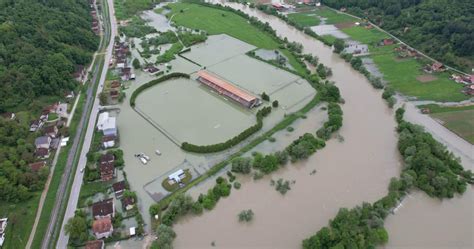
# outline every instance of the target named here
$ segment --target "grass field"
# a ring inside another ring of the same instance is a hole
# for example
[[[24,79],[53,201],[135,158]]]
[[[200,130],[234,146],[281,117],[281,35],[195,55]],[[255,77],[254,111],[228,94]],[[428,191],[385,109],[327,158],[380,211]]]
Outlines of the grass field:
[[[0,218],[8,217],[8,222],[6,230],[5,241],[2,249],[10,249],[25,248],[32,227],[34,222],[35,216],[38,206],[39,199],[41,193],[37,191],[32,198],[25,202],[17,203],[0,202]]]
[[[171,8],[171,12],[167,15],[178,25],[194,29],[206,30],[210,35],[221,34],[226,34],[260,48],[271,49],[278,49],[288,57],[290,65],[298,72],[304,74],[305,70],[289,52],[279,48],[279,43],[269,35],[259,30],[259,29],[248,23],[246,19],[238,15],[231,12],[203,6],[195,4],[183,3],[174,3],[167,5]]]
[[[354,26],[349,28],[345,28],[340,31],[342,31],[351,37],[352,40],[358,41],[365,44],[372,45],[379,42],[380,41],[385,38],[388,38],[388,35],[376,29],[367,29],[363,27],[359,26]]]
[[[319,16],[326,18],[327,18],[326,23],[327,24],[335,24],[347,22],[354,22],[358,20],[358,19],[352,17],[344,14],[340,14],[333,10],[326,8],[318,8],[312,13],[316,13]]]
[[[371,56],[381,72],[383,73],[385,81],[386,79],[394,89],[408,96],[414,96],[421,100],[431,100],[444,102],[453,101],[461,101],[469,98],[461,92],[463,86],[449,79],[447,73],[434,74],[438,79],[429,82],[423,83],[417,80],[416,78],[424,73],[422,72],[420,63],[414,59],[407,59],[400,61],[395,60],[395,53],[388,53],[386,54],[380,54]]]
[[[427,105],[423,105],[417,106],[421,109],[422,109],[426,108],[429,109],[431,114],[440,113],[450,112],[461,111],[470,110],[474,110],[474,105],[465,106],[447,107],[434,104],[429,104]]]
[[[473,106],[466,108],[467,107],[459,108],[461,110],[453,110],[453,107],[435,109],[436,112],[429,115],[435,119],[441,121],[444,126],[458,135],[470,143],[474,145],[474,110]]]
[[[315,12],[302,12],[300,13],[292,13],[287,15],[288,19],[294,22],[303,27],[307,27],[319,25],[320,24],[320,20],[318,16],[315,15]]]

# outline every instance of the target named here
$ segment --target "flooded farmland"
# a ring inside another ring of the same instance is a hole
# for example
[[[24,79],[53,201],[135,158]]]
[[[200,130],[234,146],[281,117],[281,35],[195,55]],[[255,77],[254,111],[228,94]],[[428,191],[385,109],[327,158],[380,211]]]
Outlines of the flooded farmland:
[[[246,8],[245,12],[259,17],[263,21],[267,21],[276,29],[278,34],[303,44],[305,48],[303,53],[311,53],[318,56],[321,62],[331,67],[334,75],[331,80],[336,82],[346,102],[342,107],[344,112],[344,124],[340,132],[345,142],[340,142],[335,139],[329,141],[326,147],[304,162],[289,166],[268,177],[255,182],[249,179],[240,180],[243,184],[242,189],[233,191],[230,197],[221,200],[212,212],[205,212],[201,217],[191,217],[183,220],[174,228],[178,235],[175,244],[176,248],[211,248],[211,242],[215,241],[216,246],[224,248],[299,248],[302,240],[316,232],[332,218],[340,207],[352,207],[366,201],[372,202],[385,195],[390,178],[399,174],[400,164],[396,145],[395,122],[391,111],[386,106],[380,96],[380,92],[374,90],[363,76],[355,71],[327,47],[295,30],[279,20]],[[270,177],[274,179],[282,178],[297,181],[284,197],[268,184]],[[253,209],[256,218],[249,224],[240,224],[237,219],[237,214],[243,209]],[[313,133],[319,128],[319,124],[313,124]],[[318,173],[309,175],[314,168]],[[207,191],[204,186],[201,191]]]

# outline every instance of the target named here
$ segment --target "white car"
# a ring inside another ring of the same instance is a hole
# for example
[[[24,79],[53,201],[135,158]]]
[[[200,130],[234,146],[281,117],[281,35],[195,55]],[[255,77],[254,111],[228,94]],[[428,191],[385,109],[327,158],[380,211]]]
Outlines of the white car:
[[[85,168],[83,168],[79,171],[82,173],[84,172]]]

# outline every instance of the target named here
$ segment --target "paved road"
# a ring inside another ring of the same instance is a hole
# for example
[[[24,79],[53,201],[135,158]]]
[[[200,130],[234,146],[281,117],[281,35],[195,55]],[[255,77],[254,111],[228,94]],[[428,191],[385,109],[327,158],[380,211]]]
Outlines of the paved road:
[[[93,77],[91,82],[94,83],[97,81],[97,77],[100,77],[100,82],[95,96],[93,96],[94,85],[92,85],[88,88],[86,101],[77,130],[74,141],[67,159],[66,167],[61,179],[56,198],[56,202],[50,217],[50,221],[44,238],[43,239],[41,249],[54,248],[66,248],[68,238],[62,238],[63,247],[56,247],[52,245],[54,236],[54,232],[59,222],[59,214],[62,206],[65,205],[67,195],[66,190],[68,183],[71,179],[70,175],[75,174],[73,189],[71,189],[71,196],[73,199],[76,194],[72,215],[68,212],[72,203],[67,203],[66,215],[62,224],[74,215],[74,211],[77,204],[77,199],[82,181],[82,174],[79,170],[85,166],[84,159],[89,148],[94,128],[94,124],[97,117],[97,113],[99,102],[98,95],[102,90],[102,85],[105,80],[108,67],[108,62],[110,59],[113,46],[113,39],[110,39],[110,43],[108,45],[103,70],[101,75],[98,75],[100,71],[100,63],[97,63],[93,71]],[[86,131],[83,148],[81,152],[76,174],[72,172],[74,167],[73,163],[80,147],[79,144],[84,131]],[[115,23],[114,21],[112,32],[110,37],[114,37],[116,33]],[[93,102],[92,110],[90,114],[89,123],[86,123],[89,110]],[[103,40],[111,34],[107,29]],[[61,235],[65,236],[61,225]],[[79,186],[77,183],[79,177]]]
[[[64,227],[68,220],[73,217],[77,206],[81,185],[83,181],[83,174],[80,170],[86,166],[87,160],[86,156],[90,148],[96,121],[100,107],[99,102],[100,102],[98,97],[102,89],[102,87],[105,81],[108,69],[108,63],[112,56],[114,38],[117,33],[117,28],[114,13],[113,0],[107,0],[109,8],[109,13],[111,32],[111,38],[106,51],[104,67],[100,76],[100,84],[97,91],[87,127],[86,133],[81,153],[79,159],[78,166],[76,170],[67,206],[57,244],[55,248],[65,249],[67,246],[69,238],[64,231]]]

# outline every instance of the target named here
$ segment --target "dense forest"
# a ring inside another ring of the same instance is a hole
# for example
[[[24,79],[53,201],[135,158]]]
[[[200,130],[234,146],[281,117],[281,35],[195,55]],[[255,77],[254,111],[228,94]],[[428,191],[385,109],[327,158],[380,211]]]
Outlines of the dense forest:
[[[92,53],[98,46],[99,38],[92,33],[90,10],[88,0],[0,0],[0,113],[7,111],[23,111],[21,122],[0,118],[0,201],[17,202],[28,199],[32,192],[42,189],[48,174],[48,167],[44,168],[38,172],[32,171],[28,164],[34,161],[34,139],[38,134],[29,132],[28,126],[29,118],[38,113],[30,113],[45,106],[37,106],[37,98],[52,96],[63,96],[64,91],[75,88],[78,84],[73,78],[72,74],[76,64],[84,65],[90,62]]]
[[[88,0],[46,0],[42,1],[32,0],[0,0],[0,113],[7,111],[15,111],[19,108],[28,108],[35,98],[42,96],[56,96],[64,94],[64,90],[72,90],[77,84],[71,76],[74,71],[76,65],[84,65],[90,62],[92,52],[98,47],[99,39],[91,30],[91,18]]]
[[[324,0],[324,4],[337,9],[344,7],[348,8],[348,12],[361,17],[365,17],[372,21],[401,39],[410,45],[449,65],[456,66],[469,72],[474,65],[474,1],[470,0],[454,0],[450,1],[446,0]]]

